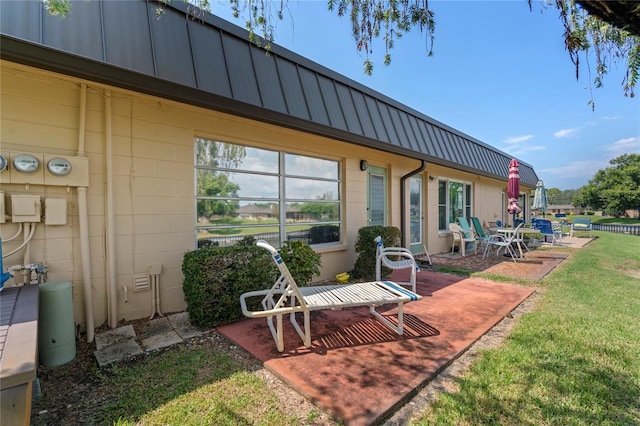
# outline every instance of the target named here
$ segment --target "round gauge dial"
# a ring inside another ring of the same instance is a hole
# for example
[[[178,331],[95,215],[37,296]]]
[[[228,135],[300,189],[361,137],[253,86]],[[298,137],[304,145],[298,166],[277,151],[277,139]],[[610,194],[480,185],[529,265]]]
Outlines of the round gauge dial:
[[[0,154],[0,172],[6,170],[8,165],[8,161],[6,157],[4,155]]]
[[[32,173],[38,170],[40,163],[38,159],[32,155],[28,154],[20,154],[15,157],[13,161],[13,165],[16,170],[20,172],[27,173]]]
[[[47,162],[47,167],[50,173],[57,176],[64,176],[68,175],[71,171],[71,165],[69,161],[63,158],[53,158]]]

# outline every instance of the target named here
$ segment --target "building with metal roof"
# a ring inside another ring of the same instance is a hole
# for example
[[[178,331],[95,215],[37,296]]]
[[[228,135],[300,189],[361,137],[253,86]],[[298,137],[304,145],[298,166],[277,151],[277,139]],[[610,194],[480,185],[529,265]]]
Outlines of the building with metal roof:
[[[72,1],[72,11],[66,19],[50,16],[39,1],[0,1],[0,69],[2,80],[0,151],[9,161],[9,167],[0,173],[9,219],[3,226],[3,236],[23,226],[36,229],[24,252],[13,255],[6,264],[47,260],[50,278],[70,280],[78,297],[73,302],[78,323],[140,318],[148,314],[148,291],[138,291],[137,280],[156,270],[163,311],[184,310],[181,266],[182,254],[204,240],[223,245],[246,233],[269,239],[273,244],[308,233],[314,248],[323,256],[322,280],[353,268],[358,228],[370,225],[394,225],[403,231],[403,244],[413,250],[446,251],[451,239],[447,224],[460,216],[479,216],[485,224],[506,218],[506,187],[510,155],[275,44],[269,54],[248,41],[248,32],[208,13],[193,18],[189,4],[173,1],[159,20],[156,15],[157,2],[141,0],[121,1]],[[21,205],[24,195],[42,203],[43,222],[16,214],[13,205]],[[520,161],[523,207],[538,178],[532,166]],[[275,212],[270,220],[234,222],[249,205]],[[31,173],[16,169],[13,161],[27,153],[44,166]],[[44,165],[57,158],[55,165],[68,164],[60,176]]]

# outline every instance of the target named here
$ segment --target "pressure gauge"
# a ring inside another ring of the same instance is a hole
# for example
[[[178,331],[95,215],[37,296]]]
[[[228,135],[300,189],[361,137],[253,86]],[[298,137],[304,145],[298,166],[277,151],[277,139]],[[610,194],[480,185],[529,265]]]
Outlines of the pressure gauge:
[[[0,154],[0,172],[1,172],[7,169],[8,164],[8,160],[7,159],[4,155]]]
[[[40,163],[38,159],[32,155],[28,154],[20,154],[15,157],[13,161],[13,165],[16,170],[20,172],[27,173],[32,173],[38,170]]]
[[[68,175],[71,171],[71,165],[69,161],[63,158],[53,158],[47,162],[47,167],[50,173],[57,176],[64,176]]]

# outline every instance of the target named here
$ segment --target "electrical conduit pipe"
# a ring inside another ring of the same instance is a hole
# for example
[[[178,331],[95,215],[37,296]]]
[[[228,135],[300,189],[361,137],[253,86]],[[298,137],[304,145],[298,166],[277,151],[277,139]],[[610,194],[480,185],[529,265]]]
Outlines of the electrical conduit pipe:
[[[107,277],[108,322],[110,328],[116,328],[118,319],[117,298],[116,265],[115,226],[114,193],[113,180],[114,182],[113,164],[112,115],[111,91],[105,90],[104,94],[105,116],[105,152],[106,174],[106,232],[107,254],[106,259],[107,269],[106,273]]]
[[[77,187],[80,242],[82,273],[85,314],[86,339],[89,344],[93,341],[95,332],[93,302],[92,272],[91,270],[88,219],[88,208],[87,187]],[[85,157],[85,142],[87,85],[82,83],[80,89],[80,108],[78,144],[78,156]]]

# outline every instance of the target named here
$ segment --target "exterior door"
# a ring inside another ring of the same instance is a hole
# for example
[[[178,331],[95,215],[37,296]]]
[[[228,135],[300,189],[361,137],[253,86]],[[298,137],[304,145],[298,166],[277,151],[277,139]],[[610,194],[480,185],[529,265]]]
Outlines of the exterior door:
[[[424,218],[423,209],[423,185],[422,176],[420,175],[411,178],[409,191],[410,197],[410,225],[409,229],[410,237],[410,249],[412,253],[423,253],[423,222]]]
[[[368,199],[367,202],[367,220],[369,226],[386,226],[387,222],[386,205],[386,200],[387,174],[385,169],[371,166],[369,166],[367,170]]]

